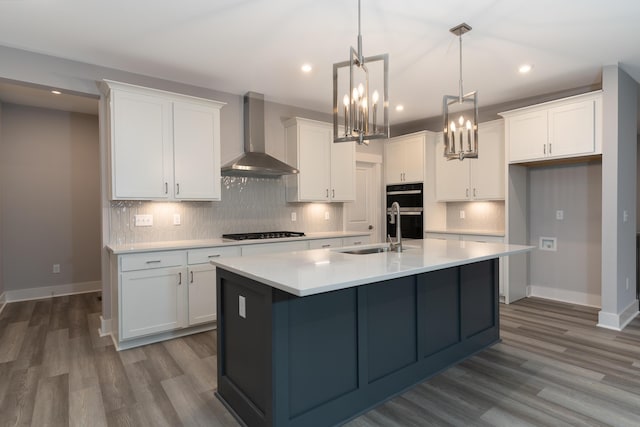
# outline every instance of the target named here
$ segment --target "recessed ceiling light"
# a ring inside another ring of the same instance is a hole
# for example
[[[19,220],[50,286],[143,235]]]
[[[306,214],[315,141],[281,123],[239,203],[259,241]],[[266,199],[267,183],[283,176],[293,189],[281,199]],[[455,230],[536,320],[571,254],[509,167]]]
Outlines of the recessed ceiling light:
[[[395,108],[396,111],[400,112],[404,110],[404,106],[400,104],[398,104]]]
[[[310,64],[306,63],[301,66],[301,70],[305,73],[308,73],[312,71],[312,66]]]
[[[51,90],[51,93],[55,95],[60,95],[61,93],[60,91],[56,90]]]
[[[530,64],[522,64],[518,69],[519,73],[524,74],[528,73],[532,70],[533,66]]]

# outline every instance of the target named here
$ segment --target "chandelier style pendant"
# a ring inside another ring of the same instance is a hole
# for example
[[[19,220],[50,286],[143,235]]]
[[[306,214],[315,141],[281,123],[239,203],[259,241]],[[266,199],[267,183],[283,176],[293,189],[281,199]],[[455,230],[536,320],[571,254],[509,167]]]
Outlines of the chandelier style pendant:
[[[357,51],[351,46],[349,60],[333,64],[333,137],[335,143],[355,141],[359,144],[368,144],[371,139],[385,139],[389,138],[388,97],[388,53],[364,58],[362,51],[362,44],[360,10],[360,0],[358,0],[358,28]],[[370,94],[370,87],[375,89]]]
[[[444,156],[449,160],[455,159],[474,158],[478,158],[478,115],[477,90],[463,96],[462,71],[462,35],[468,32],[472,29],[468,24],[464,23],[450,29],[450,32],[458,36],[459,40],[460,70],[459,91],[459,95],[455,96],[449,95],[444,95],[443,100],[444,135]]]

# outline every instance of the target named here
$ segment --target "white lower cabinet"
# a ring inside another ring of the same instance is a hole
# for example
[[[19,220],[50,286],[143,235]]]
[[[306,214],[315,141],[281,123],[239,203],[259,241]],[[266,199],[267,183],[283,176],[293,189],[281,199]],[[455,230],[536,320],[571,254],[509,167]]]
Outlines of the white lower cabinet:
[[[186,326],[187,322],[186,300],[187,296],[186,279],[187,272],[184,264],[180,266],[154,268],[164,262],[163,254],[152,254],[146,254],[148,260],[137,270],[125,271],[121,273],[119,286],[120,328],[119,333],[120,339],[127,339],[174,330]],[[126,257],[122,257],[121,266],[127,264]],[[172,252],[165,256],[175,258],[176,253]],[[144,257],[135,256],[138,260]]]
[[[216,275],[216,267],[209,262],[213,259],[222,257],[237,256],[241,256],[241,249],[237,246],[231,247],[219,247],[189,250],[187,253],[188,267],[188,325],[192,326],[217,320]]]

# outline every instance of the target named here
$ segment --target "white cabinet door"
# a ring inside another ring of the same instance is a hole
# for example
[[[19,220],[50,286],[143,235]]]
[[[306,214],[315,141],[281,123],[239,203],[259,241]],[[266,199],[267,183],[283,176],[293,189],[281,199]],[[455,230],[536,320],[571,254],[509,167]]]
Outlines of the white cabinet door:
[[[330,141],[331,161],[330,175],[331,179],[331,192],[330,196],[332,201],[351,201],[355,200],[355,175],[356,171],[355,150],[355,142],[334,143]]]
[[[546,155],[547,133],[547,110],[540,110],[508,118],[507,123],[509,147],[509,162],[527,161],[539,159],[543,159]]]
[[[595,137],[594,118],[595,100],[589,100],[587,101],[573,103],[549,109],[548,113],[549,133],[549,143],[547,155],[551,157],[559,157],[576,156],[593,153],[595,150]]]
[[[168,331],[186,326],[187,321],[186,317],[187,273],[186,268],[163,268],[121,273],[120,294],[120,339],[126,339]]]
[[[418,135],[413,135],[406,138],[403,143],[404,145],[404,182],[423,182],[424,180],[425,137],[423,133]]]
[[[300,118],[293,118],[285,124],[287,162],[300,170],[300,174],[286,177],[287,193],[287,201],[294,202],[333,201],[353,201],[355,197],[355,146],[353,142],[333,144],[333,129],[331,124]]]
[[[220,172],[219,109],[195,103],[174,102],[173,106],[174,150],[174,166],[175,180],[173,193],[176,199],[199,200],[220,200]]]
[[[505,186],[504,182],[505,171],[504,148],[504,125],[502,120],[498,120],[479,124],[479,155],[477,159],[470,159],[469,165],[471,170],[470,191],[470,196],[475,200],[497,200],[504,199],[505,195]]]
[[[385,143],[384,152],[385,180],[386,184],[394,184],[408,182],[424,182],[425,140],[425,134],[421,132],[419,133],[400,136],[390,139]]]
[[[299,127],[300,143],[300,161],[299,168],[300,172],[299,176],[300,182],[300,199],[310,201],[325,200],[329,200],[330,178],[330,147],[328,142],[331,138],[331,132],[329,127],[312,124],[304,124]]]
[[[436,171],[435,177],[436,201],[464,201],[469,199],[469,182],[470,178],[469,161],[474,159],[466,159],[462,161],[457,159],[449,160],[443,155],[444,149],[444,144],[443,133],[439,132],[436,137],[435,154],[434,152]]]
[[[112,180],[111,199],[165,199],[169,197],[169,191],[172,184],[172,146],[171,123],[171,103],[161,98],[125,91],[113,91],[111,98],[111,125],[112,141],[111,148]]]
[[[188,304],[189,318],[188,323],[190,326],[202,323],[211,322],[216,320],[216,267],[210,264],[197,265],[189,266],[188,271],[189,278],[188,281]]]

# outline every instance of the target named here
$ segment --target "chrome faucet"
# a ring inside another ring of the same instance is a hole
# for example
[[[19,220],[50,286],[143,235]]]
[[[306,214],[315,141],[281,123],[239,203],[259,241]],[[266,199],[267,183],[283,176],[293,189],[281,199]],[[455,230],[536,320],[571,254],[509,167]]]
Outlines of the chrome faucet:
[[[396,240],[394,243],[391,239],[390,235],[387,236],[388,240],[390,244],[390,251],[402,252],[403,250],[402,246],[401,223],[400,206],[398,202],[393,202],[389,211],[390,220],[390,224],[396,224]],[[395,211],[395,216],[393,215]]]

